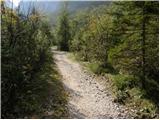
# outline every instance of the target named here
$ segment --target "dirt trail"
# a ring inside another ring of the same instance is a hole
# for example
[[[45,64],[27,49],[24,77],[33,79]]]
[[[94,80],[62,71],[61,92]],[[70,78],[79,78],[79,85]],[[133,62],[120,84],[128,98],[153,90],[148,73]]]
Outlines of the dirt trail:
[[[69,93],[69,98],[68,107],[70,115],[70,118],[102,118],[100,119],[107,118],[128,118],[127,112],[125,108],[113,102],[113,98],[110,91],[106,87],[107,85],[104,86],[104,84],[100,84],[94,75],[91,75],[86,72],[88,71],[83,70],[81,66],[78,63],[71,60],[67,58],[67,53],[64,52],[54,51],[54,56],[56,60],[55,60],[61,75],[63,76],[63,80],[62,80],[66,89]]]

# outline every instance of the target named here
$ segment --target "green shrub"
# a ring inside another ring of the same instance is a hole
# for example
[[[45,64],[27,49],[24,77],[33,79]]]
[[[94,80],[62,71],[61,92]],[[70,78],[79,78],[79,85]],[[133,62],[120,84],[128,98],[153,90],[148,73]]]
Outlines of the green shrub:
[[[145,82],[146,80],[145,87],[148,89],[145,89],[146,93],[146,97],[150,98],[152,100],[156,103],[160,102],[159,101],[159,82],[158,84],[155,80],[151,79],[146,79]]]
[[[96,74],[100,74],[101,72],[100,64],[96,63],[90,63],[88,66],[92,72]]]
[[[116,72],[113,67],[109,64],[105,64],[95,63],[90,63],[88,66],[91,71],[96,74],[109,73],[116,73]]]
[[[144,96],[146,93],[146,91],[139,88],[135,88],[137,87],[133,88],[129,90],[128,91],[129,95],[130,94],[131,99],[129,99],[127,103],[129,107],[130,106],[132,108],[137,110],[136,113],[135,119],[136,118],[140,119],[144,118],[142,119],[147,118],[157,118],[158,116],[157,117],[158,113],[158,110],[155,104],[150,100],[144,98]]]
[[[130,96],[127,91],[119,91],[121,90],[117,91],[116,95],[117,99],[116,97],[115,102],[122,103],[120,104],[125,104],[125,100]]]
[[[106,64],[102,64],[101,67],[103,68],[102,71],[104,73],[105,73],[117,74],[117,72],[110,63],[104,63]]]
[[[139,81],[140,80],[136,77],[131,75],[125,75],[120,74],[113,76],[113,80],[118,90],[123,90],[129,87],[130,88],[131,88],[137,85]]]

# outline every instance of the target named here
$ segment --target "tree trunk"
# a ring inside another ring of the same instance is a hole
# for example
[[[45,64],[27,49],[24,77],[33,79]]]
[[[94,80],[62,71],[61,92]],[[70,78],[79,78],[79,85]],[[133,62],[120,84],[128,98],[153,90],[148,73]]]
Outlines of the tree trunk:
[[[145,44],[146,34],[146,22],[145,11],[145,7],[143,7],[143,11],[142,15],[143,13],[142,24],[142,87],[145,88],[145,75],[146,77],[145,72],[145,66],[146,68],[145,63],[146,65],[145,61],[146,63],[145,57],[145,53],[146,55],[145,50],[145,46],[146,42]]]

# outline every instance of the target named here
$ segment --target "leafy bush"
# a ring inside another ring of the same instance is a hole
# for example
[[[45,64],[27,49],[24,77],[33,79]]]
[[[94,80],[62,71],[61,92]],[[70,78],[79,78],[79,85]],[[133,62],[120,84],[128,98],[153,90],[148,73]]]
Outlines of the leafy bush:
[[[91,71],[96,74],[100,74],[100,65],[97,63],[91,63],[88,65]]]
[[[131,110],[132,110],[134,118],[142,119],[147,118],[158,118],[158,109],[157,105],[152,102],[154,101],[151,101],[145,98],[144,97],[146,93],[146,91],[141,89],[137,87],[133,87],[132,89],[128,88],[125,90],[120,90],[116,92],[116,99],[113,101],[120,103],[120,104],[124,104]]]
[[[115,84],[116,85],[118,90],[125,90],[127,88],[131,88],[137,85],[139,81],[140,80],[136,77],[131,75],[127,75],[117,74],[119,75],[115,75],[113,76],[113,80]]]
[[[48,94],[51,86],[48,82],[49,79],[54,81],[57,79],[49,77],[49,76],[56,73],[51,70],[55,67],[52,66],[53,62],[52,55],[50,48],[51,48],[52,41],[51,29],[49,23],[42,18],[39,12],[34,8],[30,11],[28,11],[28,15],[19,14],[19,11],[12,8],[10,8],[5,5],[5,1],[1,1],[1,6],[3,6],[2,21],[2,53],[2,78],[1,80],[2,86],[1,85],[2,90],[2,118],[22,118],[31,116],[34,114],[42,113],[43,109],[42,104],[46,103],[48,98]],[[59,91],[59,92],[55,92],[54,100],[56,100],[52,102],[57,102],[61,103],[64,99],[58,99],[63,95],[60,91],[63,91],[63,88],[61,84],[57,82],[52,83],[56,84],[52,89],[52,91]],[[64,106],[59,104],[57,105]],[[58,108],[53,109],[57,110]],[[61,90],[59,89],[61,86]]]
[[[96,74],[109,73],[116,73],[116,72],[113,67],[109,64],[95,63],[89,63],[88,67],[89,67],[92,72]]]
[[[141,119],[148,118],[158,118],[158,107],[153,103],[154,102],[147,99],[144,98],[144,97],[146,93],[146,91],[136,87],[134,88],[133,88],[129,90],[128,91],[129,95],[130,93],[130,98],[132,99],[128,99],[128,101],[126,102],[129,107],[136,110],[136,114],[135,118]]]
[[[120,91],[117,91],[116,95],[116,99],[113,101],[123,104],[125,104],[126,99],[130,96],[127,91],[123,91],[119,90]]]
[[[151,79],[146,79],[146,89],[145,89],[147,97],[146,95],[146,97],[151,98],[157,105],[159,101],[159,82],[158,84],[155,80]]]

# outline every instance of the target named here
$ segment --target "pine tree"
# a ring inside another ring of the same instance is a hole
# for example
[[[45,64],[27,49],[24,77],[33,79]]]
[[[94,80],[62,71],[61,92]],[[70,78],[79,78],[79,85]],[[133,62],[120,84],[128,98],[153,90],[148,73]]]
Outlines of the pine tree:
[[[158,62],[158,32],[157,28],[158,24],[158,2],[156,1],[153,2],[149,1],[142,1],[140,2],[116,2],[115,4],[115,8],[113,13],[114,19],[115,17],[114,24],[114,28],[118,28],[114,35],[115,35],[116,43],[115,47],[111,50],[109,55],[110,57],[110,62],[118,69],[124,73],[133,74],[140,77],[143,88],[146,88],[147,83],[148,85],[147,79],[154,79],[154,81],[157,81],[158,77],[158,68],[157,70]],[[117,33],[119,29],[121,32]],[[152,74],[154,74],[154,78],[153,76]],[[151,82],[151,80],[148,81]],[[150,59],[153,58],[152,60]]]
[[[58,28],[57,33],[58,47],[60,50],[68,51],[69,49],[70,34],[69,18],[69,14],[67,8],[67,3],[64,3],[64,5],[61,11],[60,15]]]

